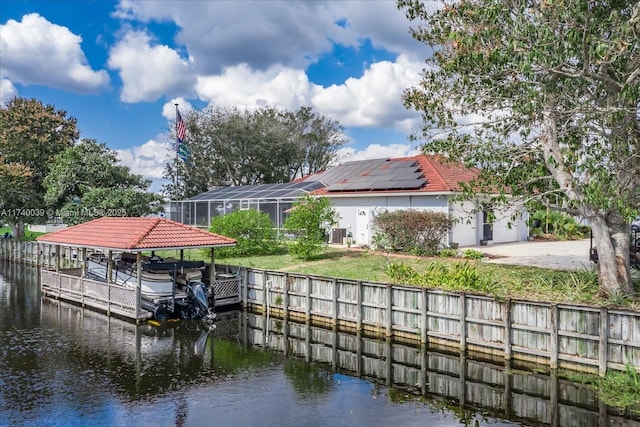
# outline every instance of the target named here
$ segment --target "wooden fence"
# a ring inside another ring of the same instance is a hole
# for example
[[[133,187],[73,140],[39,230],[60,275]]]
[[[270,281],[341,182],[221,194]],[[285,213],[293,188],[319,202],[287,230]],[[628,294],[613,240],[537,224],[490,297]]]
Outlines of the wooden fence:
[[[336,327],[347,328],[373,335],[419,342],[423,344],[437,344],[497,355],[525,363],[547,366],[552,369],[563,368],[604,374],[607,369],[624,370],[629,365],[640,370],[640,313],[594,306],[559,304],[506,299],[501,301],[487,296],[448,292],[412,286],[393,285],[252,269],[242,269],[241,299],[244,305],[277,316],[327,324]]]

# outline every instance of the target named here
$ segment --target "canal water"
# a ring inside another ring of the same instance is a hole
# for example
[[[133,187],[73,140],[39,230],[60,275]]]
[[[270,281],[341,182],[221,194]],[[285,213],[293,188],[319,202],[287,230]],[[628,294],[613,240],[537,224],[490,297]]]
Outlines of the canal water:
[[[588,388],[542,375],[512,370],[502,364],[468,359],[461,355],[373,339],[240,311],[222,314],[211,331],[199,322],[184,321],[158,326],[133,324],[65,303],[40,296],[37,269],[23,265],[0,262],[0,426],[397,426],[500,426],[541,425],[564,426],[613,425],[624,426],[639,425],[637,420],[600,404]]]

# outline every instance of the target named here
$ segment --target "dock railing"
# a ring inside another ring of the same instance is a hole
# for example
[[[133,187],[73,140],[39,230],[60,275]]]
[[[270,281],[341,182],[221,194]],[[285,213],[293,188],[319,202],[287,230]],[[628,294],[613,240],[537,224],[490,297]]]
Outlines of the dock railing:
[[[41,271],[41,288],[44,295],[70,301],[102,311],[109,315],[114,314],[131,319],[144,319],[149,317],[149,313],[143,310],[136,310],[136,290],[113,284],[109,284],[86,278],[80,277],[80,269],[76,268],[62,270],[58,272],[48,270],[44,268]]]

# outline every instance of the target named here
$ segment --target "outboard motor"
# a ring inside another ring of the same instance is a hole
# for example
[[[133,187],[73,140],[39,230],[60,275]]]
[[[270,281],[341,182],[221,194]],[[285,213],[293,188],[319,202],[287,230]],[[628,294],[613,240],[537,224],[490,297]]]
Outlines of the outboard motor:
[[[188,285],[188,294],[190,298],[190,304],[191,318],[198,319],[204,319],[207,323],[211,324],[216,316],[209,306],[206,286],[201,282],[191,281]]]

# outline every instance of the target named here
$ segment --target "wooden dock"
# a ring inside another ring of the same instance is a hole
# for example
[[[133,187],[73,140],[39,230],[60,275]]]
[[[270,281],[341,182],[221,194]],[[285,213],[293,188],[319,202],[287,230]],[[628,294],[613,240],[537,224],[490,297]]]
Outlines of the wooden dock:
[[[112,313],[136,321],[149,318],[149,312],[145,310],[136,311],[135,304],[135,291],[115,284],[109,284],[81,277],[83,254],[82,248],[59,247],[59,271],[56,273],[56,247],[33,241],[21,241],[14,239],[0,239],[0,259],[5,259],[17,263],[29,265],[41,268],[41,282],[43,294],[55,298],[93,308],[106,313]],[[227,307],[240,303],[240,281],[235,274],[228,274],[226,268],[222,268],[216,273],[213,291],[216,307]]]

